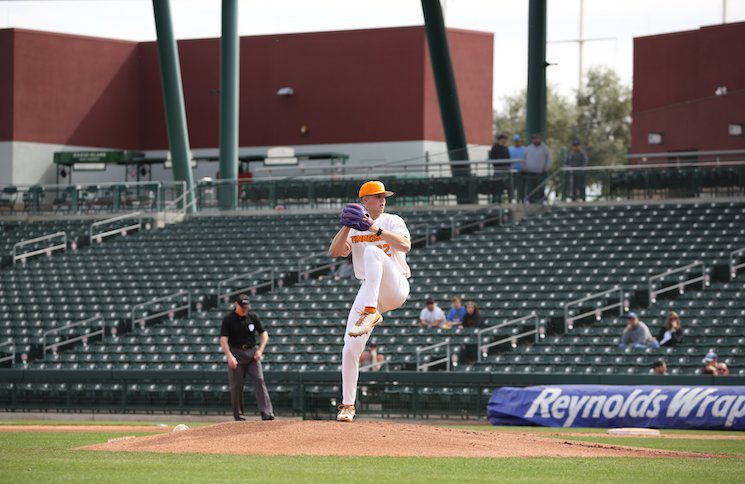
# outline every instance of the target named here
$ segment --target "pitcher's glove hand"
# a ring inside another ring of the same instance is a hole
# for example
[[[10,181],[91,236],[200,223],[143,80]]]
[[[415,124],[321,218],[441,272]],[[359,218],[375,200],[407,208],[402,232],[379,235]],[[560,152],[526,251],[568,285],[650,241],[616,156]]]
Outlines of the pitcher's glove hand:
[[[347,203],[343,210],[340,219],[340,224],[354,229],[360,231],[368,231],[372,223],[372,219],[365,212],[361,204],[353,203]]]

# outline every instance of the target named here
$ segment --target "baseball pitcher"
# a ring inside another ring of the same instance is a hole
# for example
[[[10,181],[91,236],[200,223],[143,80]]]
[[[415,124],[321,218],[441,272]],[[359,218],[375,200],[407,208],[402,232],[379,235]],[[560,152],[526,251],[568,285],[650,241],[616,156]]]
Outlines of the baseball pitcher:
[[[334,257],[346,257],[351,251],[355,277],[362,282],[348,316],[342,356],[342,384],[343,398],[337,417],[338,421],[351,422],[355,416],[355,406],[359,368],[359,359],[374,327],[383,321],[382,314],[402,306],[409,294],[409,284],[408,279],[411,275],[405,256],[411,249],[410,235],[404,220],[397,215],[385,213],[386,198],[394,194],[379,181],[370,181],[363,184],[358,194],[362,204],[348,203],[341,214],[340,222],[343,226],[334,237],[329,248],[329,254]]]

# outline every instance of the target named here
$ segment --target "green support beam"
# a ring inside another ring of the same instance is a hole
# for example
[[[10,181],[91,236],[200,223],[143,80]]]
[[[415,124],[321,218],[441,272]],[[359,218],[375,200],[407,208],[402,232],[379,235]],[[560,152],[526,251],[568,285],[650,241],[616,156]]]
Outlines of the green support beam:
[[[431,61],[438,97],[443,127],[450,161],[464,161],[469,159],[454,73],[450,56],[442,9],[439,0],[421,0]],[[451,170],[454,176],[466,176],[470,174],[470,168],[466,166],[453,166]]]
[[[529,7],[529,30],[528,63],[527,106],[526,134],[529,138],[532,134],[539,133],[545,140],[547,132],[546,85],[546,25],[547,19],[546,0],[530,0]]]
[[[167,129],[174,179],[186,183],[188,210],[194,212],[193,197],[193,176],[190,164],[191,160],[181,78],[177,45],[175,39],[173,28],[170,4],[170,0],[153,0],[154,15],[157,35],[157,41]]]
[[[222,0],[222,33],[220,46],[221,64],[220,91],[220,128],[219,167],[221,180],[238,180],[238,126],[239,104],[239,47],[238,24],[238,0]],[[237,182],[219,186],[219,200],[221,209],[226,210],[236,209],[237,200]]]

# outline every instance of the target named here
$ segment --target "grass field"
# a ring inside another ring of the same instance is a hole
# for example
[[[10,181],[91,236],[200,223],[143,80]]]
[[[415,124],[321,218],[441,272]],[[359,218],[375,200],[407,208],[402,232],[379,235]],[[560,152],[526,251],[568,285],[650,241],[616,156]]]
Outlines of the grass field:
[[[128,453],[105,453],[70,450],[76,447],[97,443],[134,433],[118,431],[113,425],[110,431],[97,433],[31,432],[0,432],[0,482],[32,482],[42,480],[46,482],[228,482],[242,481],[275,482],[462,482],[506,481],[519,482],[601,482],[701,482],[705,481],[736,482],[745,480],[745,459],[655,458],[644,459],[632,458],[553,459],[374,458],[192,455]],[[745,440],[732,440],[621,438],[610,437],[600,431],[597,436],[567,437],[562,438],[696,452],[720,453],[727,456],[745,456]],[[562,429],[530,429],[539,432],[556,432]],[[476,425],[479,430],[489,431],[500,430]],[[574,433],[587,430],[569,429]],[[129,426],[135,422],[120,422]],[[43,424],[72,422],[47,422]]]

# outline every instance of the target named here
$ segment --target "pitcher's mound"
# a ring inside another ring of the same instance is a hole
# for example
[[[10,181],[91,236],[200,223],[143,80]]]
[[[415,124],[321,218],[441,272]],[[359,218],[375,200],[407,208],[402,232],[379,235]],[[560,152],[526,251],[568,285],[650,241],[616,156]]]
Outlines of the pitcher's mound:
[[[376,421],[358,421],[351,423],[339,423],[332,421],[229,422],[173,433],[161,434],[94,445],[80,448],[84,450],[215,454],[290,455],[458,457],[610,457],[633,456],[681,456],[685,454],[571,441],[542,437],[527,433],[476,431]]]

